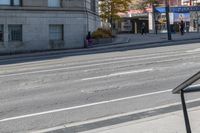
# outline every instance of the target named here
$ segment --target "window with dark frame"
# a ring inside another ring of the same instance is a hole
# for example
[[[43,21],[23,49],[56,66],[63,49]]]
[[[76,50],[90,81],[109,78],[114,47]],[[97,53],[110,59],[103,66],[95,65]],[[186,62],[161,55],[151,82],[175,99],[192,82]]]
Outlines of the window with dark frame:
[[[9,41],[22,41],[22,25],[8,25],[8,30],[9,34],[8,35]]]
[[[61,0],[48,0],[48,7],[61,7]]]
[[[11,0],[12,3],[10,4],[13,6],[21,6],[22,4],[22,0]]]
[[[0,25],[0,42],[3,42],[4,38],[4,26],[2,25]]]
[[[91,3],[91,11],[96,12],[96,0],[92,0],[90,1]]]
[[[11,3],[11,1],[9,0],[0,0],[0,5],[10,5]]]
[[[64,26],[62,24],[58,25],[51,24],[53,25],[49,25],[49,37],[50,41],[62,41],[64,37],[63,38],[64,35],[63,28]]]
[[[11,6],[22,6],[22,0],[0,0],[0,5]]]

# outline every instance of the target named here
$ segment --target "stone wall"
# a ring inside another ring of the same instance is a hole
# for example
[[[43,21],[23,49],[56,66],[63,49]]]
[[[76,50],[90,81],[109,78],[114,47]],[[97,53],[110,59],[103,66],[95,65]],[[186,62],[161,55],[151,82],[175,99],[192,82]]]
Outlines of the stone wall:
[[[48,4],[48,0],[23,0],[23,6],[26,7],[47,7]]]
[[[92,5],[91,2],[95,0],[62,0],[61,3],[61,8],[64,9],[85,9],[85,7],[90,10],[94,9],[93,8],[93,7],[90,6]],[[23,0],[23,7],[21,8],[26,7],[41,7],[45,8],[48,7],[48,0]],[[98,13],[98,8],[97,3],[98,5],[98,0],[96,0],[96,13]]]
[[[61,49],[80,48],[84,47],[84,41],[88,31],[93,31],[98,28],[100,24],[100,20],[97,14],[90,11],[86,11],[85,9],[79,10],[67,10],[63,9],[57,10],[49,8],[48,9],[40,10],[34,9],[32,10],[19,8],[12,7],[14,8],[10,10],[1,10],[0,6],[0,24],[4,24],[4,42],[0,42],[0,54],[7,53],[24,52],[33,51],[37,51],[55,49]],[[53,42],[49,41],[49,24],[61,24],[65,27],[63,29],[64,35],[64,41]],[[22,25],[23,34],[22,35],[22,42],[8,42],[8,24],[18,24]],[[42,7],[46,0],[34,0],[36,2],[30,3],[34,1],[32,0],[25,0],[24,4],[27,6],[31,4],[35,5]],[[70,5],[66,3],[69,2],[76,1],[72,7],[79,7],[80,5],[79,0],[65,0],[65,5]]]
[[[17,11],[16,10],[14,14],[12,11],[0,11],[0,24],[4,24],[4,41],[1,46],[0,49],[0,54],[4,53],[8,53],[21,52],[30,51],[47,50],[55,48],[57,49],[61,49],[66,48],[64,49],[73,48],[80,48],[84,47],[84,40],[87,33],[87,21],[86,14],[83,12],[65,12],[61,11],[57,12],[47,12],[37,11],[31,12]],[[63,45],[59,45],[56,47],[52,47],[52,43],[49,40],[49,25],[52,24],[62,24],[64,27],[64,38]],[[8,25],[10,24],[22,24],[23,28],[23,41],[21,42],[9,42],[8,39]],[[89,14],[89,20],[88,24],[90,27],[90,31],[96,30],[95,29],[99,26],[97,26],[96,17],[91,14]]]

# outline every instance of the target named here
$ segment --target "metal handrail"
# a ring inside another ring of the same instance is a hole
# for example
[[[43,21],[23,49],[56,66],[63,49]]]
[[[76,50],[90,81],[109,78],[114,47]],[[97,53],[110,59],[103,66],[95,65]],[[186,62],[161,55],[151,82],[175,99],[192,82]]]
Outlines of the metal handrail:
[[[181,93],[180,92],[180,91],[185,89],[191,85],[195,82],[200,79],[200,71],[194,75],[184,82],[174,89],[173,88],[173,92],[172,90],[173,94]]]
[[[194,83],[198,80],[200,79],[200,71],[198,72],[187,80],[178,86],[174,89],[172,91],[173,94],[180,94],[181,98],[182,105],[183,111],[185,122],[186,129],[187,133],[192,133],[189,120],[188,113],[185,100],[184,93],[200,92],[200,84],[196,85],[191,85]]]
[[[196,84],[198,85],[194,85],[187,87],[185,90],[184,88],[184,93],[189,93],[200,92],[200,84]]]

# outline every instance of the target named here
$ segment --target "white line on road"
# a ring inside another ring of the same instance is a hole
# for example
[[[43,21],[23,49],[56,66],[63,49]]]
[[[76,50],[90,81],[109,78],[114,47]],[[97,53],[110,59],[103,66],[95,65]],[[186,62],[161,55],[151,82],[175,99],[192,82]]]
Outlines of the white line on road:
[[[125,75],[139,73],[152,71],[155,69],[150,68],[152,69],[144,69],[129,71],[123,72],[110,74],[108,75],[99,76],[95,77],[87,78],[82,79],[82,81],[94,80],[97,79],[108,78],[112,77]]]
[[[119,56],[121,57],[116,57],[112,58],[114,57],[107,59],[103,58],[103,61],[109,61],[125,59],[136,58],[142,58],[151,56],[155,56],[163,54],[165,55],[166,54],[173,54],[179,52],[183,53],[181,52],[183,51],[179,51],[175,50],[176,51],[167,51],[152,53],[147,54],[143,55],[128,56],[127,58],[127,56],[123,57]],[[42,60],[31,62],[25,62],[21,63],[13,64],[11,66],[15,66],[13,67],[24,65],[22,66],[26,65],[30,65],[32,66],[37,63],[46,63],[44,64],[52,62],[55,63],[55,60],[60,62],[61,60],[62,62],[63,58],[59,59],[61,58],[57,58],[52,61],[53,60]],[[18,61],[23,59],[19,58],[13,58],[11,59],[0,59],[0,62],[5,61],[11,60],[12,61]],[[36,59],[39,57],[23,57],[24,60],[24,58],[27,59]],[[46,58],[52,57],[51,58],[55,56],[57,57],[57,55],[45,55]],[[88,62],[86,63],[93,63],[90,61]],[[67,61],[63,61],[64,64]],[[48,64],[51,65],[53,64]],[[64,53],[63,55],[65,55]],[[5,64],[4,66],[6,66]],[[11,65],[7,65],[9,66]],[[60,57],[60,54],[59,55]]]
[[[0,78],[8,77],[13,76],[19,76],[23,75],[34,74],[48,72],[56,71],[61,70],[66,70],[66,68],[59,68],[55,69],[43,70],[34,71],[26,72],[24,72],[14,73],[2,75],[0,75]]]
[[[116,102],[127,100],[138,98],[139,98],[143,97],[148,96],[164,93],[173,91],[170,89],[168,90],[160,91],[149,93],[143,94],[132,96],[116,99],[105,101],[104,101],[93,103],[82,105],[71,107],[58,109],[47,111],[36,113],[24,115],[13,117],[1,119],[0,122],[6,122],[8,121],[21,119],[26,118],[37,116],[44,115],[48,114],[61,112],[64,111],[72,110],[82,108],[94,106],[99,105],[111,103]]]
[[[35,74],[49,72],[58,71],[65,70],[74,69],[83,68],[90,67],[94,67],[102,65],[106,65],[118,63],[123,63],[133,61],[140,61],[147,60],[156,59],[168,57],[168,58],[171,57],[179,56],[192,55],[192,53],[187,53],[189,54],[176,54],[166,55],[154,57],[148,57],[140,59],[139,59],[130,58],[130,60],[123,60],[115,61],[107,62],[92,64],[83,65],[75,66],[71,66],[62,68],[58,68],[43,70],[39,70],[24,72],[13,73],[7,74],[1,74],[0,77],[1,78],[13,76],[18,76],[31,74]],[[166,60],[161,60],[164,61]]]
[[[144,109],[131,112],[124,113],[115,115],[109,116],[104,117],[91,120],[80,122],[73,123],[69,124],[66,124],[59,126],[49,128],[36,131],[30,131],[30,133],[43,133],[52,132],[54,131],[63,129],[71,127],[83,125],[88,124],[94,123],[107,120],[127,116],[135,114],[138,114],[144,112],[149,112],[154,111],[158,109],[163,109],[173,106],[181,105],[181,102],[175,102],[177,103],[168,104],[156,107],[150,108],[148,108]],[[186,101],[187,104],[200,101],[200,98],[196,99]]]
[[[195,49],[186,51],[188,53],[200,52],[200,48]]]

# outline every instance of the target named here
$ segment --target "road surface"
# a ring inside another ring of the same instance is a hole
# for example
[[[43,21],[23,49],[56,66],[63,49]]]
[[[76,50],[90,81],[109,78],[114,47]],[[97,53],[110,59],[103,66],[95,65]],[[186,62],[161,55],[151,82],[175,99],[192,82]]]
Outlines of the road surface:
[[[171,111],[169,107],[180,103],[180,96],[171,94],[171,90],[188,78],[200,70],[200,43],[193,43],[193,44],[169,46],[135,50],[133,49],[120,50],[120,49],[107,52],[102,51],[97,53],[87,54],[87,51],[81,55],[68,56],[64,53],[58,56],[54,55],[49,55],[40,57],[26,57],[14,59],[0,60],[0,131],[2,133],[36,131],[60,126],[66,124],[70,124],[74,123],[100,119],[123,115],[138,114],[138,119],[144,117],[149,117],[140,112],[151,111],[162,108],[166,108],[166,112]],[[187,95],[187,99],[191,103],[200,101],[199,93]]]

